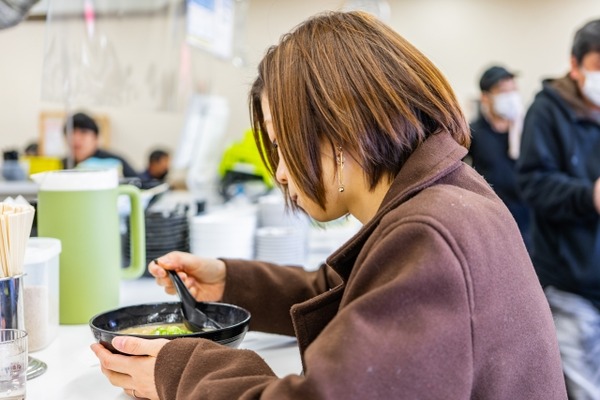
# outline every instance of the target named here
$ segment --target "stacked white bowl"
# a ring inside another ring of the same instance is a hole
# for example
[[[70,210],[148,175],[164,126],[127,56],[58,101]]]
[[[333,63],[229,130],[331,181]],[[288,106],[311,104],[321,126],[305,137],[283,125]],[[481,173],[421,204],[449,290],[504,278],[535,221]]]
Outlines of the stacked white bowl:
[[[252,259],[254,255],[254,237],[257,224],[257,218],[256,207],[249,205],[226,207],[212,211],[206,214],[195,216],[190,219],[190,251],[197,256],[214,258],[218,257]]]
[[[258,202],[258,221],[259,227],[256,232],[256,248],[255,259],[281,264],[303,266],[307,257],[308,232],[310,221],[306,215],[300,214],[294,214],[290,211],[286,211],[283,196],[278,192],[261,197]]]
[[[263,261],[267,261],[287,265],[296,265],[303,266],[306,255],[306,234],[300,229],[293,227],[272,227],[266,227],[258,228],[256,235],[256,258]]]

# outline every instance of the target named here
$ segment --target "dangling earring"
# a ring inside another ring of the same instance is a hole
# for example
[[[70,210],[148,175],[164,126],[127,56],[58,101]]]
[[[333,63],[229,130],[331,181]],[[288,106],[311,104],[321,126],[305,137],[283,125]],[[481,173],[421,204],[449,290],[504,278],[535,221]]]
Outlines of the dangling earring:
[[[344,159],[341,145],[337,147],[338,153],[336,157],[338,168],[337,174],[338,180],[338,191],[340,192],[344,192],[345,188],[342,179],[344,164]]]

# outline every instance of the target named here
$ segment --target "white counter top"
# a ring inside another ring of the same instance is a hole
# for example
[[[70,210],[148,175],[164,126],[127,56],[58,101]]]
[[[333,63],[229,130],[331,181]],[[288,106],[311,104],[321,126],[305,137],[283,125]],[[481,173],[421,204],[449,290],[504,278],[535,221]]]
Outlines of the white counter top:
[[[58,336],[46,349],[29,354],[48,364],[48,370],[42,375],[27,382],[27,400],[89,400],[132,399],[119,388],[112,386],[100,370],[99,362],[89,347],[95,341],[88,325],[60,325]],[[278,376],[301,373],[301,363],[295,339],[287,336],[272,335],[259,332],[248,332],[240,347],[256,351],[269,365]],[[121,306],[164,301],[176,301],[177,297],[168,295],[150,278],[143,278],[133,281],[123,281],[121,285]]]

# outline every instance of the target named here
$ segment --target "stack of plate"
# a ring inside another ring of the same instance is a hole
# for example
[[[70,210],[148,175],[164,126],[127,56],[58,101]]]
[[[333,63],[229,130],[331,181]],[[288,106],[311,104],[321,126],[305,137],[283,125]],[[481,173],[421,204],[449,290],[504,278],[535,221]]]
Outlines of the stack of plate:
[[[297,265],[301,266],[305,263],[307,246],[306,239],[306,231],[297,227],[292,226],[284,227],[272,227],[264,227],[257,229],[256,236],[256,259],[259,260],[288,265]]]
[[[171,251],[189,251],[189,226],[187,217],[184,213],[174,212],[170,213],[166,212],[147,212],[145,218],[146,254],[146,264],[154,259],[162,256]],[[125,261],[128,265],[130,261],[130,234],[129,229],[124,236],[123,241],[123,249]],[[143,276],[150,276],[147,270]]]
[[[203,257],[215,258],[219,257],[252,259],[254,255],[254,235],[257,223],[256,209],[252,207],[238,207],[232,208],[228,207],[202,215],[192,217],[190,221],[190,249],[193,254]]]
[[[259,228],[256,234],[256,259],[282,264],[303,265],[306,260],[308,231],[310,224],[310,218],[302,213],[295,213],[291,210],[286,210],[282,192],[276,191],[271,194],[260,198],[258,202]]]

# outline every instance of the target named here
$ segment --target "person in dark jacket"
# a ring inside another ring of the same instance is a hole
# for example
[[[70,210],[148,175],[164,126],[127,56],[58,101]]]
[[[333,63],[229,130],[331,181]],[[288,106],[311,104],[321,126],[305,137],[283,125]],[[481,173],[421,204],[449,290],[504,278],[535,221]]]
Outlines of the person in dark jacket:
[[[513,217],[481,176],[462,161],[470,140],[469,128],[452,88],[434,64],[397,33],[370,14],[359,12],[334,12],[310,18],[265,54],[249,96],[255,141],[268,169],[278,182],[292,210],[302,210],[318,221],[330,221],[351,214],[364,224],[358,233],[330,256],[317,272],[251,260],[201,258],[187,253],[170,253],[149,265],[149,271],[170,294],[175,292],[166,270],[177,270],[197,300],[236,303],[252,312],[250,329],[297,336],[303,372],[278,378],[259,355],[249,350],[234,349],[203,339],[148,340],[132,337],[117,337],[111,342],[118,350],[135,357],[111,353],[99,343],[91,345],[109,381],[134,397],[157,399],[322,399],[408,399],[565,400],[566,393],[551,313]]]
[[[70,160],[67,158],[63,160],[63,164],[64,168],[83,166],[87,168],[108,167],[116,167],[119,171],[120,175],[127,178],[137,178],[138,174],[124,158],[113,153],[99,148],[99,139],[100,131],[98,125],[94,119],[85,113],[79,112],[71,116],[65,124],[64,133],[68,136],[68,129],[70,124],[72,130],[71,137],[67,137],[71,151],[73,166],[69,165]]]
[[[482,74],[479,84],[481,92],[479,112],[477,117],[470,125],[472,140],[469,152],[472,165],[486,180],[506,205],[516,221],[526,246],[529,247],[529,209],[521,199],[517,189],[515,164],[518,157],[524,112],[514,73],[501,66],[492,66]]]
[[[170,155],[167,151],[160,149],[155,149],[148,155],[148,164],[146,170],[139,176],[143,185],[152,186],[164,182],[169,171],[170,159]]]
[[[573,399],[600,399],[600,152],[600,20],[594,20],[584,25],[575,35],[572,47],[570,72],[562,78],[545,80],[542,89],[536,96],[525,117],[521,154],[517,165],[518,181],[522,195],[533,211],[531,257],[553,311],[569,393]]]

